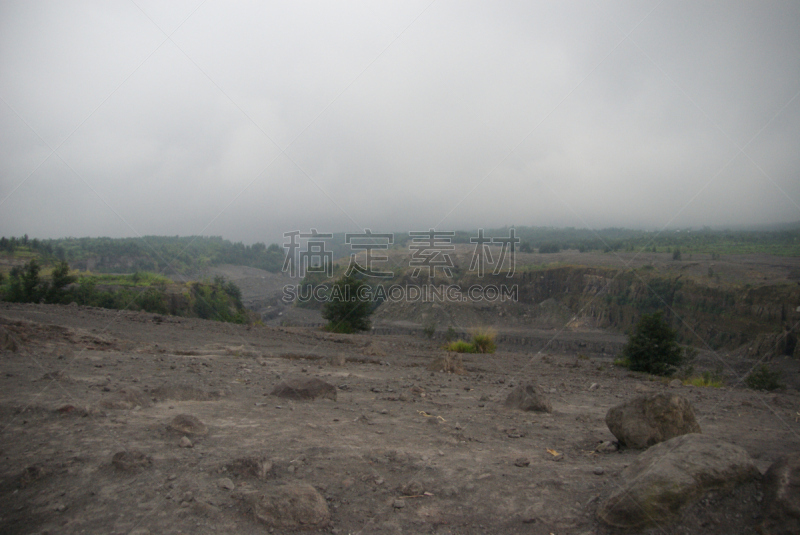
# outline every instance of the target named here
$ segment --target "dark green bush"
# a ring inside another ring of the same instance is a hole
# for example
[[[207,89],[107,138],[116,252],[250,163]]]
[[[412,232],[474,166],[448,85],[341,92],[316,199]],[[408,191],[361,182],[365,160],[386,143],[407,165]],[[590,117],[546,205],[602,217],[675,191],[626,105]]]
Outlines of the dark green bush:
[[[745,384],[750,388],[756,390],[762,390],[771,391],[784,387],[780,382],[781,373],[777,371],[772,371],[767,364],[760,364],[751,371],[745,379]]]
[[[344,333],[351,333],[368,330],[372,327],[369,318],[372,311],[372,303],[368,300],[362,298],[359,291],[363,286],[367,286],[366,282],[351,275],[342,277],[333,284],[329,298],[324,304],[322,315],[328,322],[325,329],[331,332]]]
[[[628,362],[629,369],[636,371],[641,371],[657,375],[667,376],[672,375],[684,360],[682,348],[678,345],[676,333],[663,319],[660,311],[653,314],[644,314],[637,323],[622,353],[622,360]]]

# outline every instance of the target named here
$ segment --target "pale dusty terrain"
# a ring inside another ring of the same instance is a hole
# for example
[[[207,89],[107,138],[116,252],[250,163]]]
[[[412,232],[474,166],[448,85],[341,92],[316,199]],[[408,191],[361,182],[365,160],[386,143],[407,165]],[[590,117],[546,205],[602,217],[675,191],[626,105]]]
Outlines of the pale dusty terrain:
[[[249,327],[198,320],[70,306],[0,304],[0,323],[18,348],[0,353],[0,533],[266,533],[236,498],[236,492],[297,481],[308,482],[327,499],[332,522],[322,533],[523,533],[527,534],[610,533],[595,517],[598,502],[618,486],[620,472],[639,452],[594,453],[599,442],[615,439],[603,422],[607,409],[642,392],[672,391],[691,400],[704,433],[745,447],[762,472],[781,454],[800,449],[800,396],[793,390],[769,394],[740,388],[675,387],[611,366],[612,355],[587,357],[501,345],[496,354],[464,356],[465,376],[430,372],[425,368],[442,353],[439,342],[412,335],[331,335],[307,328]],[[729,496],[712,495],[687,511],[679,524],[661,527],[652,533],[752,533],[759,519],[761,491],[757,482]],[[267,395],[283,377],[317,377],[337,386],[338,400],[290,401]],[[551,414],[526,413],[501,406],[512,385],[532,382],[548,393],[554,409]],[[195,415],[209,428],[206,436],[192,436],[193,448],[179,448],[180,436],[166,426],[178,414]],[[152,463],[135,472],[120,471],[111,464],[115,452],[137,450],[151,457]],[[264,480],[236,473],[231,467],[234,460],[264,457],[273,464]],[[328,357],[345,356],[345,366],[333,366]],[[229,478],[236,488],[220,488],[220,478]],[[521,457],[530,462],[526,467],[514,465]],[[556,462],[548,448],[564,455]],[[164,386],[161,397],[151,391]]]

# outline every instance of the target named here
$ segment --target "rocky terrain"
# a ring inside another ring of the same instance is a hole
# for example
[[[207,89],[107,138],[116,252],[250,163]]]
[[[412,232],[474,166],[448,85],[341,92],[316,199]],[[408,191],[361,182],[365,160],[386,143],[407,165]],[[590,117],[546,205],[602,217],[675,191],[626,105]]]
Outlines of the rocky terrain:
[[[775,494],[762,476],[782,456],[800,450],[800,397],[794,388],[766,394],[736,386],[698,389],[613,367],[614,356],[501,343],[496,354],[445,358],[440,342],[414,334],[331,335],[312,328],[252,326],[71,306],[0,304],[0,372],[0,533],[285,533],[303,530],[325,533],[444,533],[616,534],[615,520],[641,474],[657,474],[666,464],[684,476],[686,502],[668,502],[664,512],[656,507],[634,533],[753,533],[771,517]],[[605,420],[609,409],[638,397],[658,394],[685,399],[703,435],[682,435],[644,450],[621,447]],[[520,386],[529,386],[550,410],[523,410],[507,397]],[[709,488],[690,481],[711,481]],[[585,341],[599,335],[587,330]]]

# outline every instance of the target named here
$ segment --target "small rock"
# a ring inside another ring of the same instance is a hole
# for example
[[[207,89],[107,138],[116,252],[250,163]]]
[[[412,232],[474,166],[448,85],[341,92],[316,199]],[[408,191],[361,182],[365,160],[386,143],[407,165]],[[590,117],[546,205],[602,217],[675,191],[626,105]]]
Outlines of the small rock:
[[[519,458],[514,461],[514,465],[518,467],[526,467],[530,465],[530,460],[526,458],[522,457],[523,458]]]
[[[190,448],[194,447],[192,442],[187,436],[183,436],[180,440],[179,445],[179,447],[184,448]]]
[[[393,507],[396,509],[401,509],[405,507],[405,501],[400,499],[397,499],[393,501]]]
[[[564,459],[564,455],[560,453],[556,454],[557,455],[552,456],[552,460],[556,462],[559,462],[563,460]]]
[[[672,388],[677,388],[683,386],[683,384],[680,379],[674,379],[669,382],[669,387]]]
[[[611,441],[602,441],[594,450],[599,453],[613,453],[618,451],[619,447],[618,443]]]
[[[593,391],[599,388],[599,385],[596,383],[592,383],[589,388],[588,390],[591,391]]]
[[[220,478],[217,483],[218,487],[219,487],[226,490],[234,490],[235,486],[232,480],[228,478]]]
[[[168,425],[168,428],[184,435],[204,435],[208,434],[208,429],[206,425],[196,417],[188,414],[179,414],[172,419]]]
[[[66,506],[63,504],[57,504],[52,508],[56,511],[59,512],[63,512],[66,510]]]
[[[604,474],[604,470],[603,467],[598,466],[593,469],[593,473],[596,475],[602,475]]]
[[[504,403],[505,406],[520,409],[524,411],[552,412],[552,407],[548,399],[538,392],[534,385],[528,384],[517,386],[507,397]]]
[[[335,401],[337,392],[336,387],[317,378],[297,378],[284,380],[276,386],[271,393],[271,395],[296,400],[310,400],[320,398],[327,398]]]
[[[112,459],[112,465],[117,469],[121,471],[135,471],[141,468],[148,466],[152,463],[152,459],[142,452],[135,450],[117,452]]]
[[[325,499],[311,486],[307,484],[293,484],[243,493],[238,497],[247,503],[256,520],[273,529],[310,529],[323,527],[328,525],[330,521],[330,513]]]

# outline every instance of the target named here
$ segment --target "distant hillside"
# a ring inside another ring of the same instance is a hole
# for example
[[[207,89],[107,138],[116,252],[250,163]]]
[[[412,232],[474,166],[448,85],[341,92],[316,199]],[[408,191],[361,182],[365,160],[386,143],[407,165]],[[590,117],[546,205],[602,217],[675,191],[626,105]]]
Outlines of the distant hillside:
[[[186,237],[146,236],[142,238],[71,238],[42,240],[30,239],[26,236],[20,237],[0,238],[0,254],[25,259],[38,255],[44,264],[62,260],[67,261],[72,269],[87,270],[104,273],[132,273],[140,271],[160,272],[168,276],[197,272],[214,265],[230,264],[254,267],[272,272],[278,272],[282,269],[284,250],[280,245],[273,244],[268,247],[262,243],[246,245],[240,242],[234,243],[219,237],[190,236]]]

